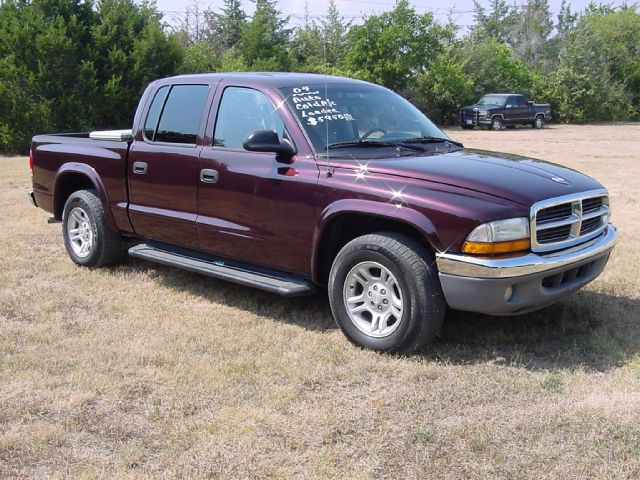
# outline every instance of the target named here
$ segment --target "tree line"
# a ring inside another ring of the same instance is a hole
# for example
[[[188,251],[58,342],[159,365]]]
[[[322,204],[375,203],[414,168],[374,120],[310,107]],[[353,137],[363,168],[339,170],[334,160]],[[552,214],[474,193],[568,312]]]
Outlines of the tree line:
[[[510,4],[505,0],[475,1],[474,25],[463,32],[451,17],[439,22],[432,13],[418,13],[407,0],[399,0],[391,10],[365,17],[358,25],[344,18],[332,0],[325,15],[313,17],[306,12],[302,24],[294,28],[273,0],[254,0],[254,14],[248,15],[239,0],[225,0],[221,9],[201,9],[197,0],[186,10],[175,27],[169,27],[153,2],[126,0],[6,0],[0,3],[0,152],[25,152],[34,133],[85,130],[96,128],[122,128],[130,125],[141,92],[152,79],[183,73],[226,71],[302,71],[342,75],[377,82],[402,94],[439,123],[455,123],[458,108],[487,92],[516,91],[552,104],[556,120],[574,122],[640,119],[640,15],[636,4],[618,7],[594,3],[577,12],[564,0],[557,15],[552,14],[548,0],[526,0],[520,4]]]

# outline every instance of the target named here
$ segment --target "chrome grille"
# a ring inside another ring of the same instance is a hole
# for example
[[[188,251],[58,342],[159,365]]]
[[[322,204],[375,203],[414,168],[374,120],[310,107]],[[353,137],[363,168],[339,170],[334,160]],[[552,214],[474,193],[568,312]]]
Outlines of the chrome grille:
[[[596,237],[604,231],[608,223],[609,217],[609,202],[606,190],[595,190],[577,194],[558,197],[538,202],[532,206],[530,215],[531,239],[532,251],[537,252],[544,252],[568,248]]]

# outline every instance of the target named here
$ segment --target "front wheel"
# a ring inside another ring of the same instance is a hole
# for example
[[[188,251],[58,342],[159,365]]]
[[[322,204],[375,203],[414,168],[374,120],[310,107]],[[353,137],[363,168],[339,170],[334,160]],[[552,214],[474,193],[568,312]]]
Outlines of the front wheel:
[[[102,203],[94,190],[80,190],[71,194],[65,204],[63,212],[63,234],[65,246],[69,256],[76,264],[89,267],[110,265],[118,262],[123,257],[123,244],[121,236],[109,229]]]
[[[499,117],[495,117],[492,119],[491,126],[492,130],[497,131],[501,131],[503,128],[503,122],[501,118]]]
[[[417,241],[400,234],[385,232],[359,237],[345,245],[335,258],[330,274],[328,290],[331,309],[336,322],[346,336],[358,345],[380,351],[399,353],[409,353],[418,349],[433,339],[441,328],[445,313],[446,305],[432,257]]]

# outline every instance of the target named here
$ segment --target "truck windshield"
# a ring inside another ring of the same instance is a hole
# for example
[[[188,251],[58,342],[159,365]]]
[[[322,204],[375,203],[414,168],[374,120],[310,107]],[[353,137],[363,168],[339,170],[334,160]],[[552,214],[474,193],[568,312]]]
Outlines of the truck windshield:
[[[507,97],[502,95],[485,95],[479,100],[478,105],[493,105],[504,106],[506,103]]]
[[[288,106],[295,113],[318,154],[336,147],[340,149],[375,144],[380,147],[393,147],[397,144],[427,139],[431,141],[450,141],[448,137],[414,106],[403,98],[387,89],[375,85],[354,83],[330,83],[326,84],[312,84],[281,88],[280,90]]]

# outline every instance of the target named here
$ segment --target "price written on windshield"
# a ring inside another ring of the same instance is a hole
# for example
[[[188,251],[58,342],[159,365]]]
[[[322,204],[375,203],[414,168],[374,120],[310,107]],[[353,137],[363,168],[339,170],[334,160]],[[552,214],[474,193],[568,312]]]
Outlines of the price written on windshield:
[[[337,120],[350,121],[356,120],[351,114],[344,113],[339,110],[336,102],[328,98],[323,98],[319,90],[313,90],[307,86],[297,87],[292,89],[292,101],[302,118],[306,119],[307,124],[313,126],[326,121],[333,121]]]

